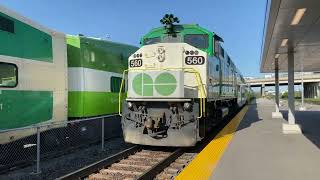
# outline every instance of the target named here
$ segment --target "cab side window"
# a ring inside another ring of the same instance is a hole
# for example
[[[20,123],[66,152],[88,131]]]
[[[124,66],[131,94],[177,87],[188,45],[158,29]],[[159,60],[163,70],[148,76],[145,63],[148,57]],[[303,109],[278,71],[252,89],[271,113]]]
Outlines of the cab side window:
[[[122,79],[123,78],[117,77],[112,76],[111,79],[110,84],[111,82],[110,86],[111,92],[116,92],[116,93],[120,92],[121,85]],[[126,91],[125,90],[125,84],[122,88],[122,92]]]
[[[224,54],[224,50],[220,45],[220,52],[223,59],[225,55]]]
[[[0,62],[0,87],[13,88],[17,86],[18,82],[18,69],[16,65],[15,64]]]
[[[5,17],[1,16],[0,17],[0,30],[5,31],[11,33],[15,33],[14,26],[14,22],[11,20]]]
[[[213,42],[213,49],[214,47],[213,52],[216,57],[220,56],[219,55],[219,51],[220,47],[219,41],[218,41],[214,39]]]

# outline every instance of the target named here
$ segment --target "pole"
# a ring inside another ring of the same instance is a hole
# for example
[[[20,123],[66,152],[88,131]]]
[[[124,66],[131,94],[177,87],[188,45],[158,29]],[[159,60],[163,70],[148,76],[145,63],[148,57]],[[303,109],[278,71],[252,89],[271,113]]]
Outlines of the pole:
[[[40,128],[38,125],[37,130],[37,153],[36,168],[36,172],[32,174],[39,174],[41,173],[40,168],[40,148],[41,144],[39,143],[41,143],[40,138]]]
[[[275,93],[276,109],[276,113],[280,113],[279,108],[279,71],[278,58],[276,58],[275,61]]]
[[[275,112],[272,112],[272,118],[283,118],[283,117],[280,111],[279,110],[279,71],[278,58],[276,58],[275,61]]]
[[[104,151],[104,146],[105,134],[104,119],[105,118],[102,118],[101,123],[102,128],[101,131],[102,131],[101,138],[101,150]]]
[[[294,91],[294,52],[294,48],[290,39],[288,42],[288,50],[287,54],[288,60],[288,123],[283,123],[282,129],[284,134],[300,134],[303,132],[298,124],[296,124],[295,117],[295,110]]]
[[[301,90],[301,107],[298,109],[301,111],[305,111],[306,109],[304,105],[304,69],[303,58],[300,59],[301,71],[301,87],[302,85]]]
[[[301,87],[302,85],[301,94],[302,94],[301,97],[301,105],[304,109],[304,84],[303,80],[304,82],[303,77],[304,79],[303,74],[304,74],[303,71],[303,62],[301,59],[301,65],[302,63],[301,68]]]
[[[295,112],[294,87],[294,53],[292,45],[290,45],[288,49],[288,123],[294,125],[295,123]]]

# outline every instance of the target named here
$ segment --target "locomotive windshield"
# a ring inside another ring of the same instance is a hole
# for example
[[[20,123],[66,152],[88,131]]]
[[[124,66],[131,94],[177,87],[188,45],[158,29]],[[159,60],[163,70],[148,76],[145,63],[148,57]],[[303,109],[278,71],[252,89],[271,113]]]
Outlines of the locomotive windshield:
[[[144,39],[144,45],[148,45],[158,43],[161,41],[160,37],[156,37],[152,38],[148,38]]]
[[[177,42],[182,42],[181,37],[181,35],[177,34],[174,35],[176,36],[171,35],[167,35],[163,36],[162,42],[174,43]]]
[[[181,35],[177,34],[175,35],[177,36],[168,35],[164,35],[162,38],[162,40],[160,37],[148,38],[144,39],[144,45],[148,45],[157,43],[162,42],[167,42],[171,43],[178,42],[184,42],[189,44],[190,45],[200,49],[204,49],[208,48],[208,35],[206,34],[186,34],[182,39]]]
[[[189,44],[195,47],[200,49],[204,49],[208,48],[208,35],[204,34],[188,34],[184,36],[184,42]]]

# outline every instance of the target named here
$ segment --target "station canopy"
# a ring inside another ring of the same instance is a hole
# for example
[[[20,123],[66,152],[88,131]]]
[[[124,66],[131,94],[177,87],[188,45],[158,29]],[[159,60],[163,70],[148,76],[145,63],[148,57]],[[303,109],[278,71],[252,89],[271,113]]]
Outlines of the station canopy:
[[[287,72],[288,68],[288,59],[287,55],[288,49],[287,44],[291,41],[294,48],[294,59],[295,71],[301,71],[301,61],[302,61],[304,71],[320,71],[320,0],[268,0],[264,33],[263,46],[260,67],[260,71],[263,73],[270,73],[274,72],[274,61],[276,57],[279,57],[279,72]]]

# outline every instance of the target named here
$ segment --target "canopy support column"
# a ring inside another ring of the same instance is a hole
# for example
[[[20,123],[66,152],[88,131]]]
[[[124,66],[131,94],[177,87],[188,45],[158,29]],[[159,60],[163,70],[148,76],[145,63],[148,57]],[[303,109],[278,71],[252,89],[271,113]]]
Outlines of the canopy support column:
[[[283,126],[283,133],[286,134],[297,134],[301,133],[301,130],[300,126],[296,124],[295,119],[295,110],[294,83],[294,49],[291,43],[292,42],[288,43],[288,123],[284,123]]]
[[[279,110],[279,71],[278,58],[276,58],[275,61],[275,112],[272,112],[272,118],[283,118],[283,117],[280,111]]]

